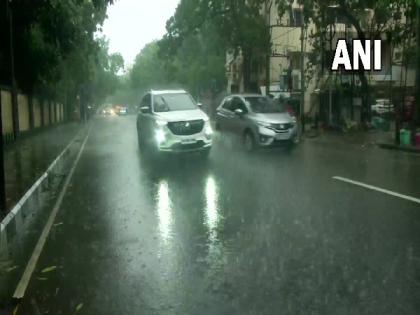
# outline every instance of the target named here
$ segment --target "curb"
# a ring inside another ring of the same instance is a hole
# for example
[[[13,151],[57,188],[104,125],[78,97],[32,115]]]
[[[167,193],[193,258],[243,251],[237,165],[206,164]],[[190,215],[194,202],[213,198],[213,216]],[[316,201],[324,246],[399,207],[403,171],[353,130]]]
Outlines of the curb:
[[[378,143],[378,145],[380,148],[392,150],[396,150],[406,152],[415,153],[420,154],[420,147],[408,146],[404,146],[392,144],[384,143]]]

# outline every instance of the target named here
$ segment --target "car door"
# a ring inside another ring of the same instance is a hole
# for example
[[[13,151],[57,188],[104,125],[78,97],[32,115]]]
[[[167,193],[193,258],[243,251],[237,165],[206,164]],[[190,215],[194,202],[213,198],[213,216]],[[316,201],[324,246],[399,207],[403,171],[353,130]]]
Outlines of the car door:
[[[216,119],[219,126],[220,130],[226,131],[230,131],[231,129],[232,120],[234,116],[234,114],[231,110],[231,103],[232,97],[226,97],[223,102],[221,106],[218,108],[216,116],[217,117]]]
[[[234,97],[231,102],[231,110],[233,113],[233,117],[231,121],[231,131],[235,133],[235,134],[242,135],[243,132],[246,126],[246,115],[248,114],[248,110],[242,98],[238,97]],[[243,114],[241,115],[236,114],[234,110],[241,109]]]
[[[152,119],[152,112],[151,103],[152,101],[151,94],[149,93],[145,95],[141,101],[140,106],[137,123],[137,127],[139,131],[140,135],[142,132],[144,137],[143,139],[148,141],[151,137]],[[148,112],[146,113],[141,111],[142,108],[146,108],[147,107],[148,108]]]

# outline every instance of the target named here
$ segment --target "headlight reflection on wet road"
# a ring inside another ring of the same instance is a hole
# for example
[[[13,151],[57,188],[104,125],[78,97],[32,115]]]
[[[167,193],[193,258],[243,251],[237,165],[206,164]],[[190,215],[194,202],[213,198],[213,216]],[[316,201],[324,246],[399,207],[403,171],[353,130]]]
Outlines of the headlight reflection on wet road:
[[[157,198],[157,211],[159,222],[159,229],[161,236],[164,241],[168,241],[171,236],[172,212],[171,206],[171,202],[169,194],[168,184],[166,180],[161,180],[159,183]]]
[[[210,243],[214,242],[216,237],[216,233],[215,229],[217,226],[219,220],[218,205],[218,191],[216,183],[213,177],[209,176],[207,179],[205,188],[206,210],[206,223],[209,230],[209,237]]]

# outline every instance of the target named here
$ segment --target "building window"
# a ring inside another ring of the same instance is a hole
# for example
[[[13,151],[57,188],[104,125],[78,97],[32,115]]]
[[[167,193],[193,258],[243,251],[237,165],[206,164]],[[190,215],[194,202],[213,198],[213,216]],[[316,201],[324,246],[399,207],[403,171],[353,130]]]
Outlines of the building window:
[[[280,75],[279,81],[280,91],[288,91],[289,89],[289,85],[287,72],[286,74]]]
[[[290,12],[290,26],[295,27],[301,27],[303,23],[303,14],[301,9],[299,8],[293,8]]]
[[[299,52],[291,52],[289,53],[290,63],[291,69],[296,70],[300,70],[301,68],[301,53]]]
[[[297,91],[300,90],[300,75],[296,74],[295,74],[291,77],[293,78],[292,83],[293,86],[292,87],[293,91]]]

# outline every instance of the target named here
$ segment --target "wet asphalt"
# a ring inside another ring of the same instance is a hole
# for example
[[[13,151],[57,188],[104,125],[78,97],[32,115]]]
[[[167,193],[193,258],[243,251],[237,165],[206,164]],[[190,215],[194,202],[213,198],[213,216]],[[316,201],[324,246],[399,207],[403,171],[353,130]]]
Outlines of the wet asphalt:
[[[278,148],[247,155],[236,140],[215,134],[215,144],[207,162],[193,156],[170,157],[157,162],[145,158],[138,148],[134,116],[120,117],[98,117],[93,122],[89,138],[24,299],[19,306],[19,314],[306,314],[420,314],[420,204],[333,180],[332,176],[341,176],[420,198],[420,156],[379,149],[373,146],[362,147],[307,139],[292,149]]]
[[[72,122],[46,128],[36,134],[31,134],[23,137],[16,142],[7,145],[4,151],[5,185],[6,207],[9,211],[19,200],[39,177],[43,174],[50,164],[60,153],[64,148],[79,131],[82,126],[80,123]]]

